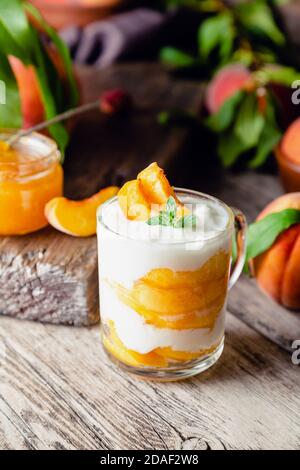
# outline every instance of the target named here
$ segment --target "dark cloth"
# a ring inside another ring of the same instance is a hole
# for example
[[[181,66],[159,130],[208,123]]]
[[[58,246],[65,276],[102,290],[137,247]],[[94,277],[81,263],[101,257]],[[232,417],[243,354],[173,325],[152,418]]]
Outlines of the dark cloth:
[[[139,8],[113,16],[107,19],[92,23],[82,29],[76,26],[69,27],[61,31],[61,35],[68,45],[75,63],[93,65],[100,69],[118,61],[146,59],[156,57],[161,46],[179,43],[180,46],[193,36],[192,42],[195,42],[196,27],[198,23],[197,15],[192,15],[186,11],[182,12],[176,9],[164,13],[147,8]]]
[[[91,24],[82,29],[75,26],[62,31],[61,34],[63,38],[69,46],[75,62],[82,64],[92,64],[100,68],[102,68],[128,56],[134,56],[144,52],[148,54],[155,46],[165,25],[169,19],[168,15],[149,9],[140,8],[126,13],[116,15],[106,20],[99,21]]]

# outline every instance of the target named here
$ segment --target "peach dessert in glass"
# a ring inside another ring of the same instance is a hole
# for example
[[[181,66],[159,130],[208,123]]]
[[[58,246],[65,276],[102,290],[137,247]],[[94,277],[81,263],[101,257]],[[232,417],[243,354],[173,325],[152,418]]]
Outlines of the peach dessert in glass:
[[[223,351],[226,303],[228,290],[240,274],[244,261],[244,245],[246,225],[244,217],[240,212],[235,213],[222,202],[210,196],[190,190],[172,188],[162,170],[154,162],[139,174],[136,180],[127,182],[120,190],[117,196],[103,204],[98,210],[97,221],[99,264],[101,325],[103,345],[110,358],[127,371],[148,379],[173,380],[188,377],[205,370],[217,361]],[[237,261],[230,278],[232,240],[236,224],[237,230]]]
[[[1,131],[0,136],[0,235],[20,235],[32,232],[45,227],[48,223],[44,213],[46,203],[56,196],[61,196],[63,189],[63,172],[60,162],[60,153],[55,142],[51,139],[40,134],[34,133],[26,137],[20,138],[17,143],[10,147],[5,144],[14,131]]]

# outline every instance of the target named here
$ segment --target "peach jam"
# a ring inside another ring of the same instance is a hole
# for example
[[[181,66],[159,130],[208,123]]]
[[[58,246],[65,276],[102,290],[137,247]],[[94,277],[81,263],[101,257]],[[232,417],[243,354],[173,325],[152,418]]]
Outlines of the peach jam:
[[[51,139],[40,134],[34,133],[29,136],[20,138],[14,145],[8,148],[4,145],[0,145],[0,235],[20,235],[36,231],[46,226],[47,222],[44,213],[45,204],[54,197],[63,195],[63,172],[60,162],[60,153],[55,142]],[[4,142],[10,137],[11,131],[1,131],[0,136],[0,141]]]

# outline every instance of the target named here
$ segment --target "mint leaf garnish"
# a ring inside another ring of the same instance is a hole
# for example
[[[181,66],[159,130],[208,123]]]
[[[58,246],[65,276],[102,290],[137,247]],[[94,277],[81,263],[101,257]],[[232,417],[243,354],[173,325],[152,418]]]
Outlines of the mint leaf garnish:
[[[148,219],[147,224],[152,226],[153,224],[153,226],[158,225],[160,225],[160,216],[158,215],[156,216],[154,216]]]
[[[176,214],[177,206],[175,199],[173,196],[170,196],[167,201],[166,206],[166,210],[171,218],[175,218]]]
[[[190,214],[179,218],[179,219],[176,220],[173,226],[176,228],[180,228],[195,227],[197,222],[197,219],[195,215]]]
[[[174,228],[178,228],[195,227],[196,225],[197,219],[195,215],[189,214],[179,218],[176,218],[177,208],[176,199],[172,196],[170,196],[167,201],[166,205],[166,209],[161,211],[156,215],[148,219],[147,224],[152,226],[157,225],[166,226],[170,226]]]

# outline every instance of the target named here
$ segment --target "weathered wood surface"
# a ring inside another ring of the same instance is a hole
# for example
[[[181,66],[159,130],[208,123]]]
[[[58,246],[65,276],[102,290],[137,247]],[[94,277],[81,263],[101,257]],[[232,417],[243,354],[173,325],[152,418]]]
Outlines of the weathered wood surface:
[[[0,449],[248,449],[300,449],[300,421],[299,368],[292,364],[291,357],[233,316],[228,314],[226,347],[220,361],[209,371],[188,381],[164,384],[139,381],[121,373],[109,362],[101,348],[98,327],[87,329],[22,322],[2,317],[0,322]]]
[[[104,119],[98,112],[87,114],[76,125],[65,163],[65,180],[66,194],[70,197],[85,197],[94,193],[104,186],[111,184],[120,184],[136,175],[138,171],[156,159],[165,169],[170,169],[189,132],[185,129],[166,129],[158,125],[156,117],[157,109],[182,108],[195,112],[200,108],[203,92],[203,87],[191,83],[172,79],[160,66],[151,64],[139,65],[119,66],[100,73],[89,69],[80,69],[80,75],[84,101],[95,100],[103,89],[124,86],[132,93],[134,100],[139,106],[148,107],[150,111],[144,114],[135,113],[125,118]],[[99,320],[98,303],[96,238],[75,239],[49,228],[24,237],[0,238],[0,313],[17,318],[36,320],[44,322],[84,325],[93,324]]]

